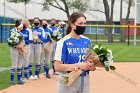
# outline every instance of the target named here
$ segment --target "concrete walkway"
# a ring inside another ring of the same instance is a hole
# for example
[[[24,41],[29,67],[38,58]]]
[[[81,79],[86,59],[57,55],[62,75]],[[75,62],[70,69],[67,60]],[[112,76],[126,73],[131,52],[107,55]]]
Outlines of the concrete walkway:
[[[0,67],[0,72],[5,71],[10,69],[11,68],[4,67]]]

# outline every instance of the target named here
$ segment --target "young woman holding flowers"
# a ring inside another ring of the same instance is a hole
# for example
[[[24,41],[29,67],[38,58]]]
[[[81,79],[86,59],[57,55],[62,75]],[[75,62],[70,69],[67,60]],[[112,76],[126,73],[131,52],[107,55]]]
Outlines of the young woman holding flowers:
[[[41,63],[42,64],[44,65],[44,70],[46,77],[47,78],[51,78],[49,72],[49,66],[50,62],[51,50],[52,52],[51,47],[51,43],[50,34],[52,31],[52,29],[48,27],[48,24],[46,19],[43,19],[42,22],[42,28],[44,29],[45,35],[45,36],[42,47]],[[44,59],[45,57],[45,61]]]
[[[31,51],[29,61],[29,75],[30,75],[29,79],[35,79],[35,80],[39,78],[39,73],[41,65],[40,64],[40,60],[41,56],[42,48],[43,41],[45,36],[44,31],[40,26],[40,19],[37,17],[36,16],[33,20],[34,26],[32,30],[33,36],[33,38],[32,43],[30,47],[31,47]],[[32,70],[32,65],[33,61],[35,61],[36,65],[35,63],[35,73],[33,77]],[[35,60],[33,60],[34,58]]]
[[[14,76],[17,69],[17,71],[18,84],[24,84],[24,82],[21,77],[22,68],[24,59],[24,55],[19,52],[19,50],[23,47],[24,47],[22,43],[23,43],[23,37],[21,33],[21,31],[23,28],[23,24],[18,21],[16,21],[15,24],[15,29],[14,27],[11,31],[10,29],[10,35],[8,39],[8,45],[10,46],[11,60],[12,64],[10,72],[10,76],[11,82],[10,82],[12,85],[15,84],[14,80]]]
[[[32,32],[30,28],[30,22],[26,19],[22,19],[21,23],[23,24],[23,30],[21,32],[24,38],[26,51],[25,60],[23,63],[25,64],[23,64],[24,72],[24,78],[27,79],[28,79],[29,68],[28,70],[29,63],[30,51],[30,43],[32,43]]]
[[[55,63],[55,67],[56,71],[60,72],[64,74],[69,73],[67,72],[74,71],[80,69],[82,70],[82,74],[69,86],[65,86],[61,81],[62,77],[61,74],[57,84],[57,93],[89,93],[89,71],[91,70],[95,70],[94,64],[86,61],[85,60],[85,56],[86,50],[91,43],[91,41],[86,37],[82,35],[84,33],[86,26],[85,28],[86,22],[86,18],[83,14],[79,12],[75,12],[70,16],[66,34],[67,34],[64,38],[57,42],[57,44],[55,54],[55,59],[54,57]]]

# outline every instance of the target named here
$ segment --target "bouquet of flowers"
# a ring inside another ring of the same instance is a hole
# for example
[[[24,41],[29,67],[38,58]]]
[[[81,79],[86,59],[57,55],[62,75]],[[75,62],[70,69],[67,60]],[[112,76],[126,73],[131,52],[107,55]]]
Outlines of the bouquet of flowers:
[[[33,34],[33,41],[36,42],[40,42],[41,41],[38,36],[38,32],[36,31],[34,31]]]
[[[15,31],[11,31],[10,33],[10,37],[8,39],[8,45],[11,47],[16,47],[21,55],[25,55],[26,53],[26,47],[25,49],[23,40],[24,39],[22,35],[19,33]]]
[[[53,31],[52,33],[51,31],[51,36],[50,37],[52,41],[57,41],[61,39],[62,38],[62,34],[61,33],[57,31]]]
[[[89,46],[89,48],[87,52],[86,53],[86,59],[90,61],[90,62],[94,62],[94,65],[97,67],[103,67],[107,70],[105,71],[114,70],[116,69],[113,65],[112,67],[113,62],[113,58],[112,51],[109,49],[102,47],[100,46],[102,45],[95,45],[93,46]],[[97,55],[95,55],[96,52]]]
[[[19,33],[15,31],[11,31],[10,36],[8,39],[8,44],[10,47],[14,47],[19,44],[23,41],[23,36]]]
[[[95,67],[103,67],[107,70],[105,71],[109,71],[111,68],[111,70],[115,70],[116,69],[113,65],[112,67],[113,61],[112,51],[109,49],[101,47],[101,45],[95,45],[93,46],[89,46],[89,47],[86,51],[86,61],[91,62],[93,62]],[[72,71],[69,73],[62,76],[62,83],[67,86],[71,85],[75,80],[75,79],[79,77],[82,72],[82,70],[78,70],[76,71]]]

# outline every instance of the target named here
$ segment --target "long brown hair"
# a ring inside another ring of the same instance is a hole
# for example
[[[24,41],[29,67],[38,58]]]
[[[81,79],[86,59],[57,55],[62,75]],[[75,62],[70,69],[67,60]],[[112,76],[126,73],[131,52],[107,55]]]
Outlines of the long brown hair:
[[[71,32],[72,28],[70,25],[70,23],[75,23],[78,18],[83,17],[86,19],[86,17],[80,12],[75,12],[73,13],[72,13],[70,17],[68,23],[69,21],[68,26],[66,31],[66,35],[67,35]]]

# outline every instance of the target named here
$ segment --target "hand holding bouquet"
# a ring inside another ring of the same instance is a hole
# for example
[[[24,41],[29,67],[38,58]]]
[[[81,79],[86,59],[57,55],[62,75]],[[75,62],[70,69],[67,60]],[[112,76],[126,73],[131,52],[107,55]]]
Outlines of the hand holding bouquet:
[[[89,62],[94,63],[94,66],[97,67],[103,67],[107,70],[105,71],[109,71],[111,68],[111,70],[115,70],[116,69],[113,65],[112,67],[113,61],[112,51],[109,49],[107,49],[100,46],[102,45],[94,45],[96,46],[91,46],[87,49],[86,54],[86,61]],[[82,72],[82,70],[78,69],[79,70],[71,71],[72,72],[68,73],[67,74],[62,76],[62,83],[67,86],[71,85],[75,80],[75,79],[79,77]]]

